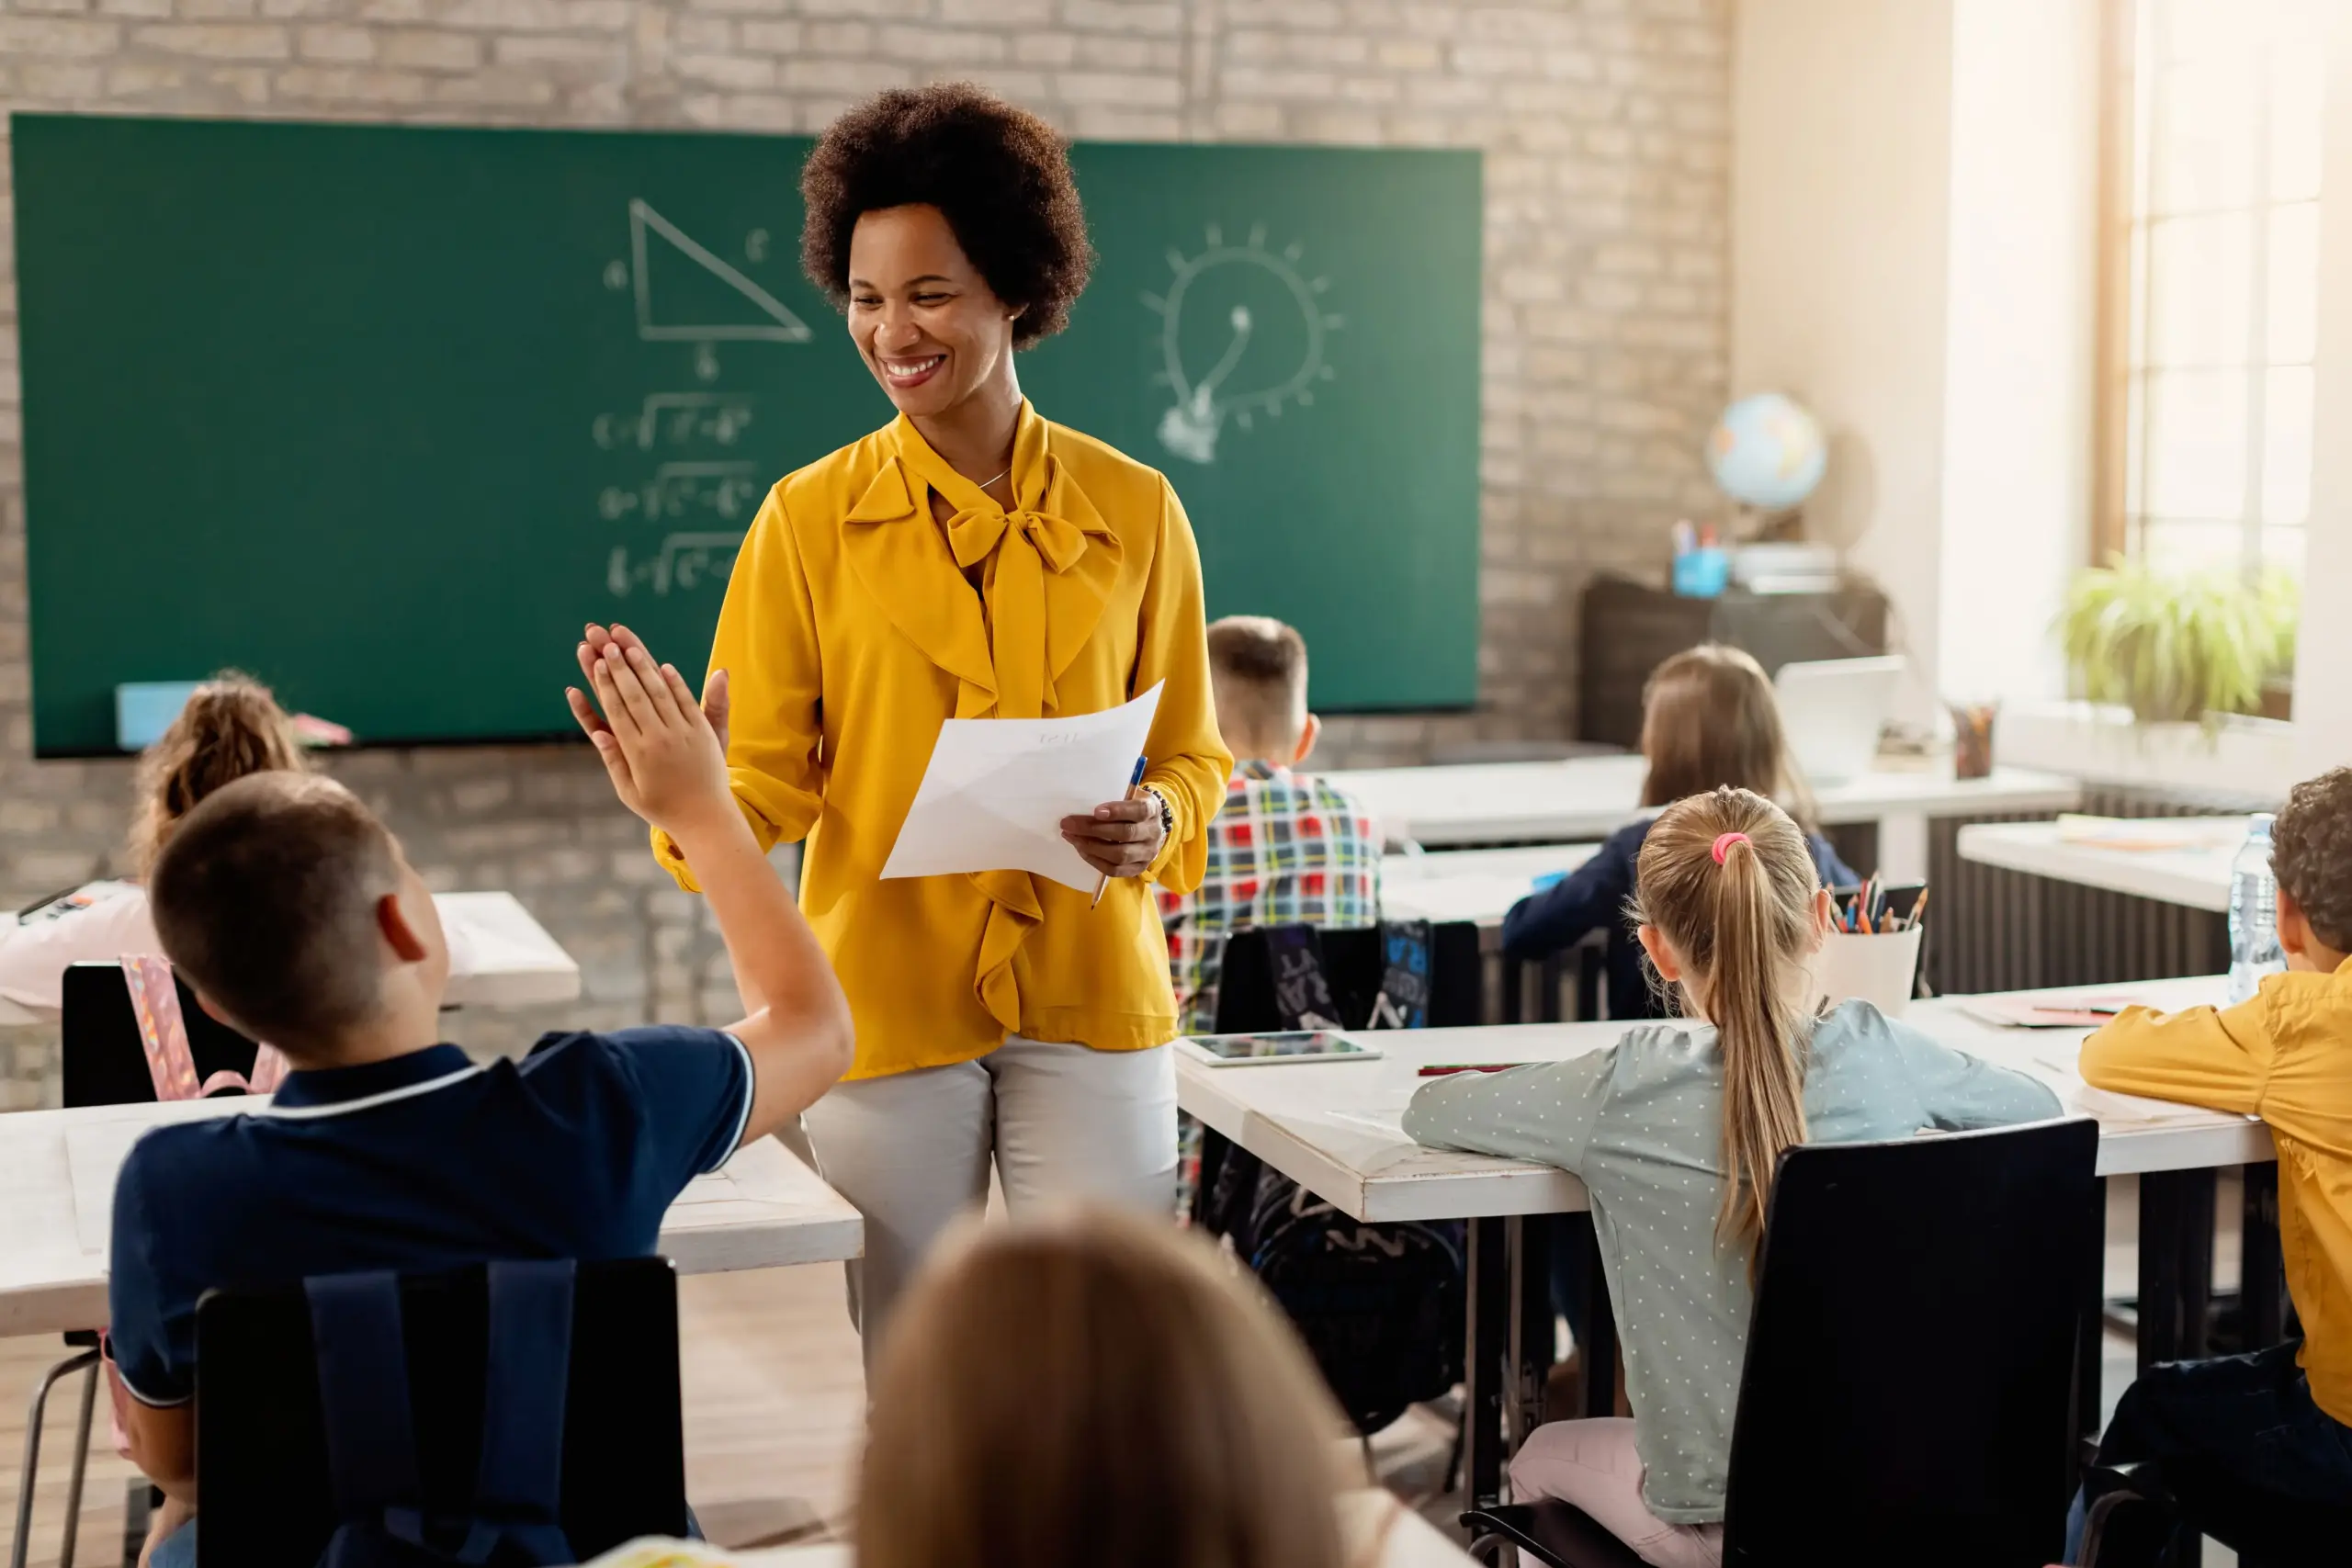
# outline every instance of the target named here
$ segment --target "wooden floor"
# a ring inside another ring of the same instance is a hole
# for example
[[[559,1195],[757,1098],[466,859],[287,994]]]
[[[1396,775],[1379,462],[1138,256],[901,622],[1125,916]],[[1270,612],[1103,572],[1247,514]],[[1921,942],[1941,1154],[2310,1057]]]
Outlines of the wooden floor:
[[[683,1388],[689,1497],[710,1538],[734,1547],[832,1535],[847,1515],[864,1410],[864,1382],[857,1339],[847,1320],[839,1265],[685,1278],[680,1281]],[[1442,1414],[1418,1408],[1372,1441],[1373,1468],[1379,1479],[1433,1522],[1450,1529],[1461,1505],[1441,1490],[1453,1428]],[[12,1539],[26,1404],[40,1372],[66,1352],[59,1338],[0,1339],[0,1539]],[[112,1568],[119,1560],[123,1497],[131,1469],[110,1449],[100,1403],[75,1561],[83,1568]],[[66,1467],[62,1448],[70,1440],[78,1386],[71,1385],[51,1402],[37,1500],[31,1568],[59,1568]],[[2109,1294],[2128,1295],[2134,1282],[2135,1184],[2111,1181],[2107,1267]],[[2236,1192],[2233,1179],[2221,1195],[2216,1282],[2232,1285],[2236,1274]],[[2109,1407],[2133,1375],[2131,1342],[2110,1333],[2103,1372]],[[2233,1561],[2208,1543],[2207,1568]],[[1923,1348],[1923,1353],[1947,1356],[1949,1347]]]

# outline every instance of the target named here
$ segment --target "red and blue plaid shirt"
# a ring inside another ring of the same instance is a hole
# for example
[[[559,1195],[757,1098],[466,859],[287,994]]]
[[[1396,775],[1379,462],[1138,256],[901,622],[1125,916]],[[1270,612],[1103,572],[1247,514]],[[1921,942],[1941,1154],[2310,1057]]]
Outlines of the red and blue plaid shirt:
[[[1306,924],[1325,928],[1361,928],[1377,924],[1380,840],[1376,824],[1359,801],[1320,778],[1297,776],[1258,761],[1238,765],[1222,811],[1206,828],[1206,872],[1193,895],[1159,894],[1182,1027],[1188,1034],[1213,1031],[1225,937],[1231,931],[1274,925]]]

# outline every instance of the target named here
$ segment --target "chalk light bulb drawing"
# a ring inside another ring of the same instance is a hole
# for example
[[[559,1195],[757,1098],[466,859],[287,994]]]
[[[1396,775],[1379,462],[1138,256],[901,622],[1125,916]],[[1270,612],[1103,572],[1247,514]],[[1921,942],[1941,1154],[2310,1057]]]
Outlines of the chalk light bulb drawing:
[[[1266,247],[1264,224],[1258,224],[1243,245],[1227,243],[1217,225],[1207,228],[1204,249],[1192,257],[1171,249],[1168,257],[1173,276],[1164,295],[1145,294],[1144,304],[1160,316],[1163,367],[1154,378],[1175,395],[1157,427],[1160,442],[1171,454],[1205,466],[1215,461],[1220,434],[1228,420],[1248,432],[1258,416],[1279,417],[1286,405],[1312,406],[1317,384],[1335,378],[1325,354],[1329,333],[1345,324],[1321,302],[1329,279],[1301,271],[1302,247],[1295,243],[1277,254]]]

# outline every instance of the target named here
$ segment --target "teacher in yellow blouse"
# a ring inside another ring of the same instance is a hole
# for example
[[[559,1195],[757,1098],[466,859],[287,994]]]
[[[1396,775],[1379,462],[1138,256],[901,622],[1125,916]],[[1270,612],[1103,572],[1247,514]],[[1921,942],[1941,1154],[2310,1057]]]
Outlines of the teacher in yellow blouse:
[[[1162,475],[1100,442],[1043,418],[1021,395],[1013,355],[1064,326],[1092,258],[1062,143],[1045,123],[967,85],[885,92],[832,124],[804,172],[806,269],[846,311],[852,341],[899,413],[890,424],[779,481],[745,539],[723,604],[711,665],[729,673],[733,791],[763,841],[807,838],[801,901],[849,996],[857,1032],[855,1067],[805,1119],[820,1170],[866,1216],[866,1256],[851,1269],[852,1303],[868,1347],[908,1273],[944,1226],[986,1199],[991,1159],[1013,1210],[1070,1195],[1170,1212],[1177,1156],[1172,1040],[1178,1028],[1163,937],[1148,883],[1190,891],[1204,874],[1204,827],[1223,801],[1230,763],[1213,714],[1197,549],[1185,514]],[[883,881],[879,876],[945,718],[1023,718],[1107,710],[1163,682],[1140,796],[1062,822],[1063,836],[1111,883],[1098,908],[1085,894],[1021,872]],[[656,852],[687,888],[695,884],[675,846],[657,837]]]

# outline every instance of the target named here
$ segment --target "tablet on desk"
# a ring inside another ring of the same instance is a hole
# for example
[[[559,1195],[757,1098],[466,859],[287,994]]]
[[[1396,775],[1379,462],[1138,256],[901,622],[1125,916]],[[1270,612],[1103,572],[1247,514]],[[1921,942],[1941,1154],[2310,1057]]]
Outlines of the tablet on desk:
[[[1378,1059],[1383,1053],[1349,1036],[1329,1031],[1295,1031],[1197,1036],[1179,1039],[1177,1048],[1207,1066],[1217,1067],[1320,1061],[1363,1061]]]

